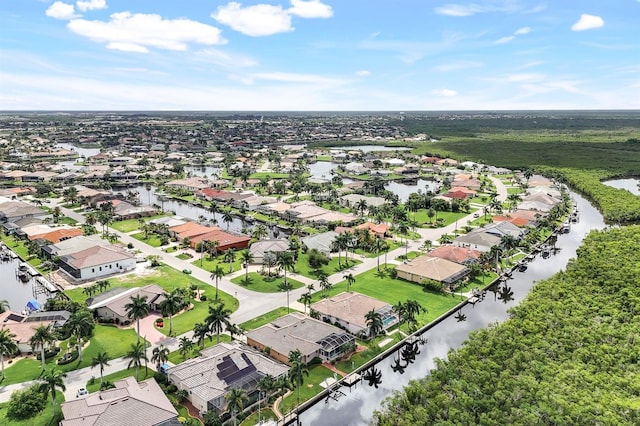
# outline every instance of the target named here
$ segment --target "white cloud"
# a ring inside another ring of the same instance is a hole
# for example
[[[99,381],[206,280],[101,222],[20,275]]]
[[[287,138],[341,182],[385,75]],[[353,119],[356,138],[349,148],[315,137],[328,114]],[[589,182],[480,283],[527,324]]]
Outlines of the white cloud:
[[[508,75],[506,79],[507,81],[520,83],[527,82],[539,82],[545,80],[545,75],[536,73],[521,73],[519,74],[514,74]]]
[[[604,21],[601,17],[587,14],[582,14],[579,20],[575,24],[571,26],[571,31],[582,31],[599,28],[604,26]]]
[[[495,41],[495,44],[504,44],[509,42],[515,39],[515,36],[505,36]]]
[[[431,92],[433,95],[445,97],[453,97],[457,95],[457,91],[449,89],[440,89],[438,90],[434,90]]]
[[[371,75],[371,72],[367,70],[358,70],[360,71],[356,71],[356,75],[362,77],[366,77]]]
[[[345,81],[317,75],[293,73],[277,72],[273,72],[271,73],[257,73],[251,74],[251,78],[258,80],[264,80],[291,83],[304,83],[318,85],[328,85],[341,84]]]
[[[107,48],[117,50],[132,52],[148,52],[149,48],[155,48],[171,50],[187,50],[189,42],[207,45],[217,45],[227,43],[221,36],[219,29],[199,22],[183,18],[177,19],[164,19],[160,16],[155,14],[133,14],[129,12],[112,13],[108,22],[93,20],[73,19],[66,25],[72,32],[100,43],[106,43]]]
[[[246,35],[255,37],[272,35],[274,34],[293,31],[290,14],[280,6],[276,6],[264,4],[260,4],[252,6],[244,7],[239,3],[235,2],[231,2],[224,6],[219,6],[216,13],[212,13],[211,17],[222,24],[227,25],[233,29]]]
[[[47,9],[45,13],[48,17],[65,20],[73,19],[79,16],[75,14],[74,6],[60,1],[56,1]]]
[[[472,68],[477,68],[485,66],[482,62],[465,61],[459,61],[461,62],[456,62],[441,64],[436,66],[432,68],[433,71],[440,72],[449,72],[462,70],[466,70]]]
[[[484,11],[482,7],[478,5],[463,5],[451,4],[447,4],[440,7],[435,8],[435,12],[442,15],[457,17],[462,17],[471,16],[477,13]]]
[[[529,27],[523,27],[515,31],[514,35],[522,35],[527,34],[531,32],[531,28]]]
[[[90,0],[88,1],[78,1],[77,0],[76,5],[79,10],[83,12],[90,10],[95,10],[104,9],[107,7],[106,0]]]
[[[525,13],[536,13],[544,9],[544,5],[540,5],[528,10],[525,4],[517,1],[509,0],[479,0],[474,3],[466,4],[446,4],[433,10],[438,14],[455,17],[463,17],[470,16],[481,13],[490,13],[494,12],[503,13],[514,13],[518,12]]]
[[[308,1],[298,0],[291,0],[292,7],[287,10],[288,13],[304,18],[328,18],[334,15],[331,6],[324,4],[319,0],[312,0]]]

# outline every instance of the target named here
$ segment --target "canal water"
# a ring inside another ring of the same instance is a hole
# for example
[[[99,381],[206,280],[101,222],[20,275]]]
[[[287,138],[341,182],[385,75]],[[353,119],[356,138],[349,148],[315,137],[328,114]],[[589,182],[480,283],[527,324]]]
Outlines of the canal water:
[[[628,190],[630,192],[635,195],[640,195],[640,179],[627,178],[629,179],[620,179],[605,181],[602,183],[615,188]]]
[[[0,281],[0,299],[8,302],[11,310],[15,312],[20,312],[24,310],[28,301],[35,298],[41,305],[45,303],[48,298],[46,293],[33,291],[39,289],[32,277],[28,282],[24,283],[16,276],[16,272],[22,262],[19,258],[6,262],[0,261],[0,277],[3,277]]]
[[[467,304],[459,311],[461,315],[456,314],[448,317],[421,336],[426,339],[426,343],[417,345],[420,353],[416,355],[415,361],[406,366],[401,374],[394,362],[400,359],[401,366],[408,363],[401,358],[401,350],[379,362],[375,367],[381,373],[380,380],[371,387],[366,379],[351,388],[345,387],[340,388],[344,395],[319,401],[299,416],[302,425],[366,425],[370,423],[374,410],[380,409],[382,401],[395,391],[400,390],[411,380],[426,377],[434,367],[436,358],[446,358],[449,350],[459,348],[468,337],[470,332],[507,319],[507,310],[516,305],[525,297],[536,282],[548,278],[566,267],[568,260],[576,256],[576,251],[589,230],[605,228],[602,216],[588,201],[576,194],[572,194],[578,207],[580,216],[577,223],[572,224],[571,233],[559,235],[556,245],[560,250],[546,259],[537,256],[529,265],[525,273],[513,272],[513,278],[498,287],[496,292],[486,291],[485,298],[473,305]],[[503,288],[505,284],[513,292],[512,296],[505,298]]]

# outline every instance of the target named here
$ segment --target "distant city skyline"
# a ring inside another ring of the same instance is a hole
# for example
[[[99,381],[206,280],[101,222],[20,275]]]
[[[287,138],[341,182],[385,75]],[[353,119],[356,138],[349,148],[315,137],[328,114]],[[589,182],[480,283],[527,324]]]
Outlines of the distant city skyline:
[[[613,2],[590,0],[539,1],[519,0],[436,1],[426,0],[339,0],[177,1],[69,0],[0,0],[0,110],[150,110],[411,111],[415,110],[640,109],[640,41],[637,28],[640,15],[640,0],[617,0]]]

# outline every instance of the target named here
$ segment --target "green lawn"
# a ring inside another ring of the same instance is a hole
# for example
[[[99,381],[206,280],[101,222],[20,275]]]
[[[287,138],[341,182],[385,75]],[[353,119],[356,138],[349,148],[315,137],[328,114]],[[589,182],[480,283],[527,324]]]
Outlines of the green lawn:
[[[63,418],[61,413],[59,404],[64,401],[64,396],[61,392],[57,391],[56,402],[56,413],[55,418],[52,414],[52,407],[50,399],[50,394],[47,395],[47,401],[42,412],[29,419],[18,421],[9,419],[6,417],[7,413],[8,403],[4,403],[0,404],[0,424],[4,426],[57,426]]]
[[[217,265],[220,265],[225,273],[225,274],[229,274],[229,263],[224,261],[224,258],[221,254],[220,256],[211,258],[206,254],[200,260],[199,253],[197,258],[191,262],[191,264],[207,271],[213,271]],[[239,271],[242,267],[242,263],[240,254],[236,252],[236,257],[235,261],[231,263],[231,272]]]
[[[409,260],[411,260],[421,255],[422,253],[415,251],[409,251],[407,254],[406,258]],[[402,261],[405,260],[405,255],[401,255],[394,260],[398,261]]]
[[[437,219],[444,219],[443,227],[453,223],[457,220],[461,219],[469,214],[468,212],[461,212],[455,213],[438,211],[436,216],[432,218],[428,217],[426,209],[420,209],[416,214],[416,220],[418,224],[425,225],[429,225]],[[413,218],[413,213],[411,213],[411,218]]]
[[[281,307],[276,309],[259,316],[251,320],[245,322],[239,325],[245,330],[248,331],[253,330],[271,322],[272,321],[288,314],[288,311],[286,307]]]
[[[333,372],[321,365],[317,365],[309,369],[309,376],[305,378],[300,390],[300,397],[299,401],[302,402],[310,399],[314,396],[320,393],[323,389],[319,384],[325,379],[333,376]],[[284,414],[288,412],[293,408],[298,405],[298,389],[294,389],[291,394],[282,400],[279,406],[280,411]]]
[[[141,275],[135,275],[131,274],[115,279],[111,279],[111,288],[118,287],[130,288],[156,284],[168,292],[178,288],[187,288],[192,284],[196,284],[200,290],[203,290],[208,300],[204,302],[196,301],[193,309],[180,314],[173,318],[173,328],[174,334],[181,334],[192,329],[194,324],[200,321],[207,315],[209,303],[215,299],[215,288],[211,284],[205,283],[189,275],[187,275],[168,266],[164,265],[153,269],[152,273]],[[225,306],[233,312],[238,309],[239,304],[237,300],[231,296],[219,290],[219,298]],[[86,297],[80,288],[66,291],[66,293],[71,299],[83,304],[86,299]],[[166,335],[169,331],[168,321],[167,319],[165,327],[157,329],[162,333]]]
[[[258,415],[257,410],[249,416],[242,422],[241,421],[240,426],[253,426],[259,424],[258,421],[259,418],[263,421],[272,420],[277,420],[277,417],[270,407],[261,409],[260,417]]]
[[[322,269],[329,275],[339,272],[357,264],[361,263],[361,261],[356,259],[351,259],[352,254],[350,252],[348,262],[343,255],[340,257],[340,266],[338,257],[332,257],[328,265],[322,267]],[[300,253],[296,262],[295,268],[295,272],[308,278],[317,279],[313,269],[309,266],[308,259],[308,254],[304,253]]]
[[[125,378],[133,376],[134,378],[136,373],[135,367],[130,367],[132,368],[122,370],[108,375],[104,376],[104,380],[112,382]],[[146,370],[143,363],[143,366],[139,370],[139,381],[141,381],[154,376],[155,371],[150,364],[148,369]],[[87,382],[86,388],[90,393],[98,391],[100,387],[99,368],[96,373],[94,383]]]
[[[280,291],[278,285],[283,282],[283,277],[267,279],[261,275],[255,272],[251,272],[248,274],[249,280],[249,284],[245,283],[245,274],[231,279],[231,282],[248,288],[253,291],[264,293],[271,293]],[[287,276],[287,281],[292,285],[293,289],[302,288],[304,284]]]
[[[121,232],[128,233],[139,229],[139,219],[129,219],[115,222],[109,225],[111,227]],[[161,217],[168,216],[168,214],[160,214],[143,218],[145,222]]]
[[[142,232],[138,232],[140,233],[133,234],[130,236],[153,247],[160,247],[161,245],[161,241],[159,237],[151,233],[148,234],[148,238],[144,239],[144,233]]]
[[[83,349],[83,360],[74,362],[60,366],[56,363],[57,359],[63,355],[67,346],[67,340],[61,343],[62,350],[58,355],[48,360],[45,364],[46,369],[56,366],[55,367],[65,372],[90,366],[92,358],[100,351],[104,351],[108,353],[110,359],[112,359],[124,356],[136,339],[135,331],[131,329],[119,329],[113,326],[103,325],[97,324],[94,332],[94,336],[90,339],[90,344]],[[41,373],[41,362],[33,357],[24,358],[10,364],[5,361],[5,373],[6,377],[2,384],[5,385],[30,381],[38,378]]]
[[[265,172],[257,172],[250,175],[250,179],[259,179],[264,177],[272,179],[287,179],[290,177],[289,174],[285,173]]]
[[[367,295],[394,305],[400,301],[415,300],[428,310],[426,314],[421,314],[416,317],[419,325],[424,325],[450,309],[459,303],[459,299],[448,294],[439,294],[423,291],[420,285],[398,279],[394,279],[385,274],[383,275],[378,273],[376,268],[355,276],[356,281],[351,287],[351,291],[357,292]],[[328,292],[330,296],[346,291],[346,280],[338,283],[331,288]],[[313,294],[313,302],[319,301],[324,295],[324,291],[319,291]],[[382,266],[380,271],[384,272]]]
[[[176,258],[183,260],[191,260],[192,258],[192,256],[188,254],[184,253],[182,253],[176,256]]]
[[[176,365],[186,360],[194,358],[198,356],[201,349],[200,345],[194,342],[194,346],[191,351],[184,356],[177,350],[169,353],[168,361]],[[208,348],[217,344],[217,340],[214,334],[211,339],[207,338],[204,342],[204,348]],[[227,343],[231,341],[230,335],[224,334],[220,334],[220,343],[227,342]]]

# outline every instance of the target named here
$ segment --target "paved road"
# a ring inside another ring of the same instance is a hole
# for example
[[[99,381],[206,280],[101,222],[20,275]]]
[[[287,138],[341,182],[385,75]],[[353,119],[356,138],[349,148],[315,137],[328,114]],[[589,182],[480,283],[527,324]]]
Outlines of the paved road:
[[[287,298],[286,293],[258,293],[233,283],[228,279],[244,274],[244,270],[231,274],[219,281],[219,289],[237,298],[240,302],[239,309],[231,315],[231,321],[237,324],[241,323],[278,308],[286,305]],[[210,277],[210,273],[159,249],[150,246],[124,233],[110,228],[109,231],[116,234],[125,245],[130,243],[145,256],[156,255],[160,257],[161,261],[178,270],[191,269],[193,276],[206,283],[214,285]],[[444,234],[451,233],[475,219],[472,213],[443,228],[417,229],[422,239],[409,242],[408,247],[401,247],[387,253],[388,262],[404,254],[406,250],[417,251],[424,240],[428,239],[435,242]],[[84,368],[67,373],[65,399],[69,400],[75,398],[77,389],[84,386],[91,377],[99,377],[99,369]],[[379,258],[368,258],[356,255],[355,257],[363,262],[344,271],[332,275],[327,279],[333,284],[343,281],[344,274],[351,273],[355,276],[377,267]],[[16,384],[0,387],[0,402],[7,402],[13,390],[27,388],[32,382]],[[110,366],[105,368],[104,374],[107,375],[127,368],[128,360],[120,358],[110,361]],[[307,289],[303,287],[290,292],[290,307],[302,311],[305,307],[297,301]],[[507,189],[499,179],[491,177],[501,202],[507,199]],[[161,342],[172,351],[177,350],[179,338],[183,336],[192,337],[192,331],[180,336],[165,339]],[[63,213],[83,224],[85,216],[60,206]],[[290,274],[291,277],[308,285],[315,281],[297,274]],[[147,352],[150,359],[153,348],[157,345],[152,344]],[[49,205],[58,205],[61,200],[54,200]],[[258,270],[258,266],[251,266],[249,271]],[[384,262],[385,256],[381,255],[380,262]]]

